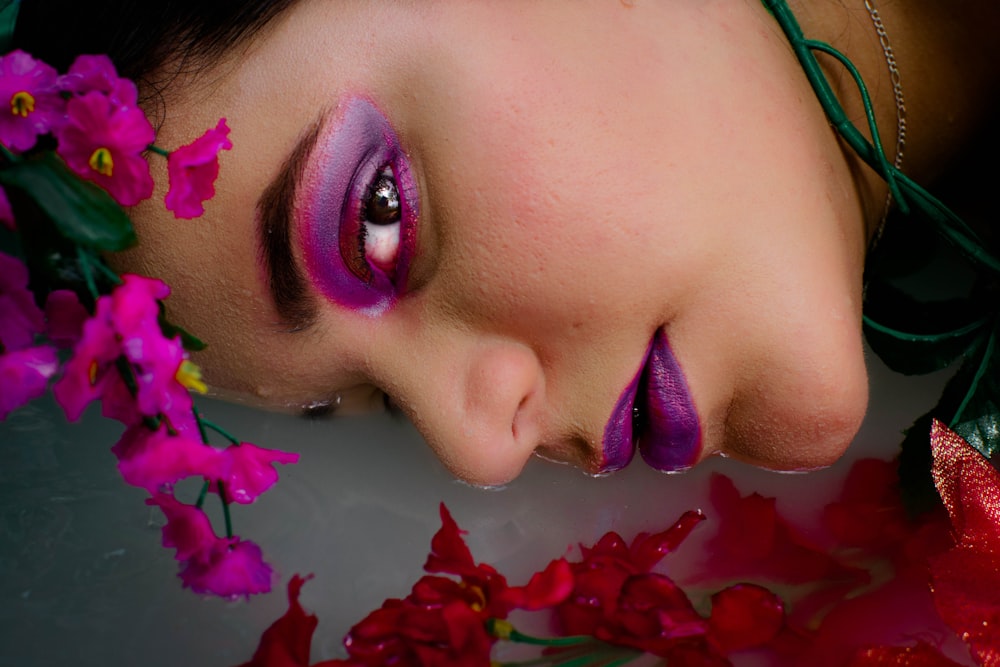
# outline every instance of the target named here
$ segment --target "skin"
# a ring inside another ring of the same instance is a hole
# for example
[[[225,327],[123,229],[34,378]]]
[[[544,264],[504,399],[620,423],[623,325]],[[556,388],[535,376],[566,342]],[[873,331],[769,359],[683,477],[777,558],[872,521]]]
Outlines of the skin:
[[[170,315],[210,344],[197,358],[212,385],[252,403],[291,409],[342,395],[346,407],[379,403],[384,391],[400,406],[452,473],[475,484],[497,485],[515,477],[532,453],[598,471],[603,428],[624,388],[633,380],[655,330],[663,327],[686,380],[702,426],[703,457],[721,453],[774,469],[806,469],[829,464],[847,448],[866,411],[868,386],[860,328],[862,273],[868,237],[885,201],[884,185],[844,154],[779,30],[758,3],[747,0],[638,3],[510,0],[472,3],[456,0],[414,3],[304,0],[229,60],[175,81],[165,97],[167,114],[156,143],[169,149],[188,142],[225,115],[235,148],[223,156],[217,195],[200,221],[174,221],[162,208],[166,166],[153,162],[159,193],[134,211],[142,245],[122,258],[120,268],[155,275],[171,283]],[[294,334],[282,324],[268,292],[255,235],[257,199],[296,143],[318,116],[353,94],[374,101],[392,124],[411,162],[420,195],[419,237],[409,291],[380,316],[365,315],[313,294],[320,308],[316,325]],[[830,41],[845,43],[867,79],[884,80],[882,53],[862,5],[853,14],[826,4],[799,10],[804,29]],[[882,86],[876,104],[888,146],[895,142],[891,88]],[[936,90],[930,82],[912,87],[911,126],[935,120],[920,101]],[[900,23],[893,42],[903,68],[911,28]],[[959,118],[949,129],[958,134],[976,120]],[[930,158],[912,151],[917,170]]]

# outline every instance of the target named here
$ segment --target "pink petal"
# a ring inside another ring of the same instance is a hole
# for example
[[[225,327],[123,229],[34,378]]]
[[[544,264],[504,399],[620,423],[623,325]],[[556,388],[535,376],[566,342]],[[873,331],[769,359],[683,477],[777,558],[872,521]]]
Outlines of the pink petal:
[[[154,493],[152,497],[146,500],[146,504],[160,507],[167,519],[167,523],[162,530],[162,543],[165,548],[176,548],[176,560],[186,561],[201,553],[207,553],[218,540],[208,518],[202,510],[196,507],[179,502],[172,495],[164,493]]]
[[[83,325],[89,315],[86,309],[80,302],[76,293],[70,290],[55,290],[49,294],[45,307],[45,314],[48,338],[59,347],[64,348],[72,347],[82,336]]]
[[[4,419],[11,411],[44,394],[48,385],[48,381],[58,370],[58,361],[55,349],[48,346],[36,346],[12,351],[0,354],[0,420]]]
[[[185,587],[189,587],[196,593],[211,594],[226,598],[248,597],[253,594],[267,593],[271,590],[274,575],[271,567],[263,561],[260,548],[254,543],[234,537],[229,539],[218,539],[208,551],[195,555],[183,566],[179,574]]]
[[[171,152],[168,158],[168,173],[170,186],[165,198],[165,207],[174,212],[176,218],[193,218],[204,214],[203,202],[215,196],[214,184],[219,172],[218,152],[232,148],[232,142],[228,139],[229,130],[224,117],[218,121],[216,128],[211,129],[188,145],[179,148]]]
[[[278,473],[274,467],[274,463],[290,464],[298,461],[300,455],[278,450],[262,448],[250,443],[242,443],[238,445],[231,445],[222,452],[223,460],[222,467],[228,471],[220,477],[224,480],[227,499],[242,504],[251,503],[274,484],[278,481]]]
[[[119,459],[118,468],[127,483],[155,493],[165,486],[171,485],[182,479],[193,477],[217,478],[222,468],[222,454],[213,447],[181,435],[170,435],[164,427],[152,432],[142,424],[128,428],[112,450]]]

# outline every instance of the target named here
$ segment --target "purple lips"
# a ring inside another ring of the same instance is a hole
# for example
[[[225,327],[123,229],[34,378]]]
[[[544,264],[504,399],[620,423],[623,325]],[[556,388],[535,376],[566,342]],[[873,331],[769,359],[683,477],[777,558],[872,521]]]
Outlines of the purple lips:
[[[642,367],[621,395],[605,429],[603,442],[604,460],[602,471],[609,472],[620,469],[629,463],[637,445],[644,460],[653,468],[666,472],[683,470],[696,463],[701,447],[701,430],[697,415],[682,371],[671,351],[667,338],[662,329],[658,328],[644,357]],[[637,433],[633,432],[633,417],[637,409],[641,422]]]

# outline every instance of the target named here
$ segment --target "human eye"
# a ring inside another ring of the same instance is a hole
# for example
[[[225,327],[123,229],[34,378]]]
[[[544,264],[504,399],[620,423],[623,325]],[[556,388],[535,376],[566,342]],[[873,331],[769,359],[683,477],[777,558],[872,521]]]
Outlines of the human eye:
[[[373,279],[372,271],[379,271],[395,284],[398,271],[401,239],[401,204],[399,191],[391,166],[385,166],[368,185],[364,196],[358,206],[358,222],[353,225],[345,225],[341,228],[347,237],[341,247],[354,247],[353,252],[349,250],[343,258],[354,275],[367,283],[371,283]]]
[[[302,251],[308,275],[320,292],[333,302],[369,315],[377,315],[387,310],[406,290],[409,265],[416,251],[418,196],[408,158],[387,118],[365,98],[354,98],[346,103],[342,113],[323,134],[306,168],[302,198],[297,205]]]

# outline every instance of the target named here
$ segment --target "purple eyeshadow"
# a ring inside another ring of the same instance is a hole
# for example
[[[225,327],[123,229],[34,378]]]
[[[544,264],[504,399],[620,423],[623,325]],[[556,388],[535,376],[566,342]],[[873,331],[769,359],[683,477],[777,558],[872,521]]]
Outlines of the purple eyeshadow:
[[[346,101],[323,130],[306,167],[296,205],[296,222],[308,276],[322,294],[336,304],[373,316],[383,313],[392,306],[405,285],[408,266],[414,249],[417,202],[412,174],[394,131],[385,116],[366,98],[352,97]],[[401,212],[400,247],[395,280],[373,268],[364,279],[355,274],[345,256],[359,262],[352,253],[359,253],[360,214],[369,186],[386,166],[392,170],[400,196]]]

